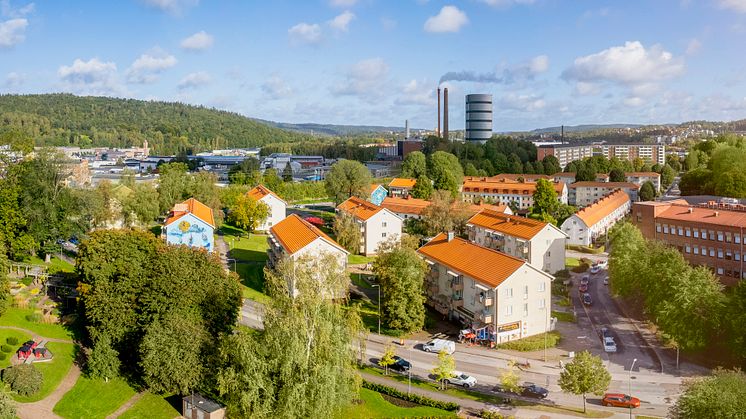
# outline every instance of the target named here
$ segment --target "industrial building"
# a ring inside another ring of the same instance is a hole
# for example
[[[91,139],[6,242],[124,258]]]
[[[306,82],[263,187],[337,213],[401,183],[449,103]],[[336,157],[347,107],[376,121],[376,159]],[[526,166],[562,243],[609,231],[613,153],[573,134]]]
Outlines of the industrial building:
[[[493,103],[491,94],[468,94],[465,98],[465,141],[477,141],[483,143],[491,138],[493,126],[492,123]]]

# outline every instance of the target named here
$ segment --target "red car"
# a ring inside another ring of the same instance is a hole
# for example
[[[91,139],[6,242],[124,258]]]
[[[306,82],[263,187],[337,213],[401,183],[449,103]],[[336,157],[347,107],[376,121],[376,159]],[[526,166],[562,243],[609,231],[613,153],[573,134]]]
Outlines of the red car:
[[[602,406],[608,406],[630,408],[630,407],[637,408],[640,406],[640,400],[637,398],[629,396],[625,394],[617,393],[608,393],[604,395],[602,402]]]
[[[584,293],[588,291],[588,284],[580,284],[579,288],[579,292]]]

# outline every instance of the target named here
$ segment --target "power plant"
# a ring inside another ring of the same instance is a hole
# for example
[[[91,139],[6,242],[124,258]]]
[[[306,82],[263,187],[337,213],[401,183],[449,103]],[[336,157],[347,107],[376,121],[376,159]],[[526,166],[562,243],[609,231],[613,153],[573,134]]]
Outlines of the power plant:
[[[465,141],[474,141],[483,143],[492,137],[492,131],[493,127],[492,123],[493,103],[491,94],[468,94],[465,98]]]
[[[449,125],[448,102],[448,88],[444,88],[443,95],[444,95],[443,100],[443,131],[442,136],[445,140],[449,140]]]

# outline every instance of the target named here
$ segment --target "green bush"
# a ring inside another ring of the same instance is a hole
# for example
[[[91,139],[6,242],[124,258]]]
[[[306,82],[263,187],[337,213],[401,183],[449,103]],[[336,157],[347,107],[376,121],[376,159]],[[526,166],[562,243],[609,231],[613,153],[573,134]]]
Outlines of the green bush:
[[[16,345],[19,343],[18,338],[14,337],[10,337],[6,338],[6,343],[10,345]]]
[[[362,387],[376,392],[424,406],[432,407],[448,411],[458,411],[461,407],[456,403],[439,401],[412,393],[408,394],[397,389],[376,383],[373,383],[363,380]]]
[[[0,345],[0,351],[2,351],[4,353],[9,353],[13,351],[13,347],[12,349],[9,345],[2,344],[4,345]]]
[[[0,352],[0,361],[7,359],[7,356],[9,356],[5,353]]]
[[[573,250],[585,253],[592,254],[597,254],[601,253],[605,250],[604,246],[595,247],[590,247],[579,245],[568,245],[567,248]]]
[[[516,340],[503,343],[498,345],[498,348],[525,352],[535,351],[544,349],[545,345],[544,333]],[[546,332],[547,337],[546,342],[546,348],[555,347],[559,342],[562,336],[556,331],[552,331],[547,333]]]
[[[20,365],[12,366],[3,370],[2,373],[2,378],[3,382],[10,386],[11,390],[23,396],[29,396],[38,392],[42,385],[43,381],[43,376],[41,372],[36,369],[32,364],[21,364]]]
[[[25,316],[25,318],[28,322],[37,323],[41,322],[42,318],[42,315],[39,313],[35,313],[37,312],[30,314]]]
[[[580,264],[580,265],[573,268],[572,267],[572,272],[578,273],[582,273],[586,272],[590,268],[590,264],[584,262]]]
[[[556,279],[566,279],[570,278],[570,271],[567,269],[564,269],[557,271],[554,275]]]
[[[484,419],[503,419],[505,418],[501,413],[484,409],[480,413],[480,417]]]

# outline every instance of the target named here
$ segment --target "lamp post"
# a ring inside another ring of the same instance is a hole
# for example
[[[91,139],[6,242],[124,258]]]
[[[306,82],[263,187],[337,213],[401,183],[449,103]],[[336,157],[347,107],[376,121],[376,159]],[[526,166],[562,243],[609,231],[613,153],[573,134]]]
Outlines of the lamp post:
[[[632,364],[630,368],[628,383],[628,397],[632,398],[631,393],[631,376],[634,366],[638,359],[634,358]],[[630,400],[629,407],[629,417],[632,418],[632,405]]]
[[[380,336],[381,332],[381,307],[380,284],[374,284],[371,286],[378,289],[378,298],[377,302],[378,308],[378,333]]]
[[[234,263],[234,272],[236,272],[236,259],[232,258],[227,258],[226,261],[227,262],[233,261]]]

